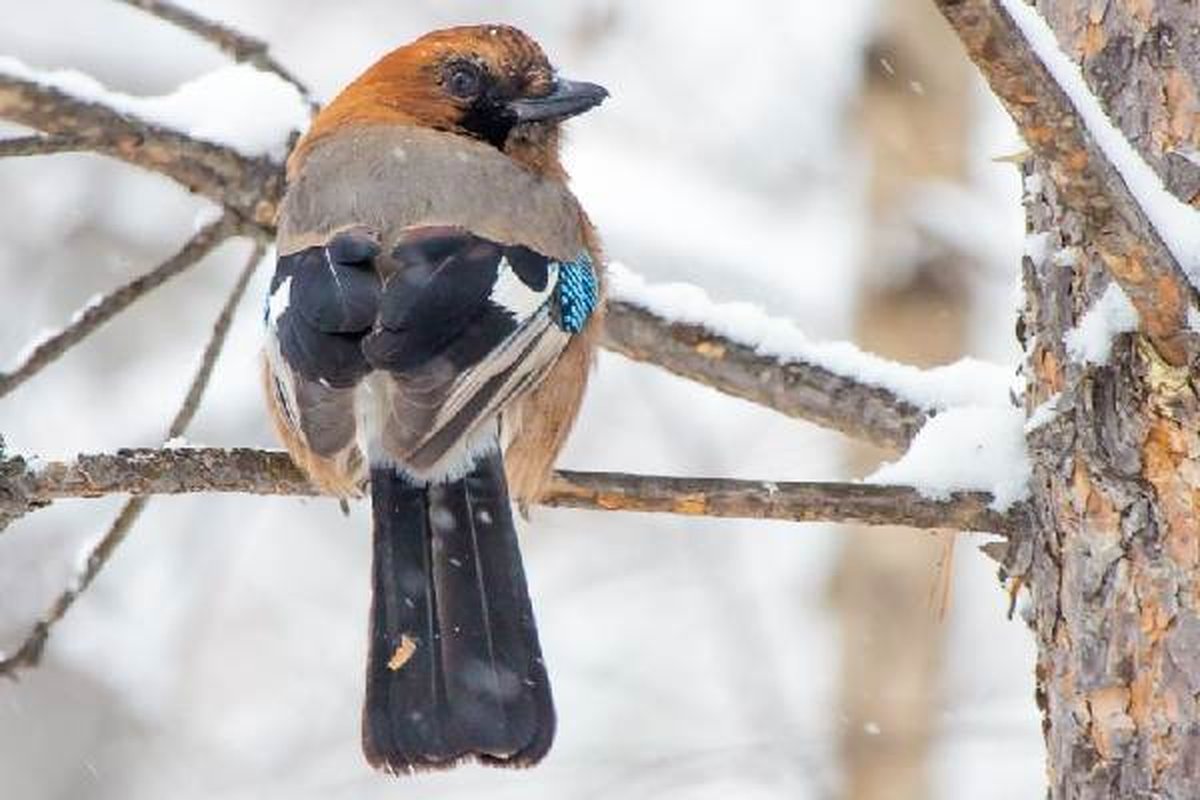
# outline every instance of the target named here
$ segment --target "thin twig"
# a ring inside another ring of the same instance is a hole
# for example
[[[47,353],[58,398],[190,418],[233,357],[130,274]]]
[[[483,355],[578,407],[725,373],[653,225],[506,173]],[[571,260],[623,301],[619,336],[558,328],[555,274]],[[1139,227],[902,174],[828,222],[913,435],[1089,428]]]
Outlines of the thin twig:
[[[36,345],[24,360],[12,371],[0,374],[0,399],[47,366],[52,363],[102,325],[149,292],[198,263],[221,243],[237,232],[237,226],[228,214],[201,229],[177,252],[152,270],[122,286],[77,312],[70,325]]]
[[[642,307],[622,301],[608,303],[603,346],[632,359],[656,365],[674,373],[735,396],[894,451],[903,451],[928,417],[926,411],[886,389],[837,374],[820,365],[796,359],[786,360],[758,352],[755,348],[697,325],[669,321]]]
[[[19,669],[36,666],[40,659],[50,632],[94,581],[126,538],[150,499],[151,495],[135,495],[127,500],[106,532],[89,551],[82,571],[39,618],[15,652],[0,659],[0,675],[12,674]],[[251,255],[239,275],[215,322],[214,327],[186,395],[167,431],[168,440],[182,435],[193,420],[212,375],[215,364],[224,347],[235,313],[256,267],[262,259],[266,248],[260,243],[255,243]]]
[[[79,135],[47,136],[42,134],[4,139],[0,139],[0,158],[46,155],[94,150],[101,144],[97,137],[87,137]]]
[[[1176,367],[1188,362],[1187,312],[1196,302],[1196,294],[1184,272],[1112,163],[1096,144],[1081,116],[998,0],[934,0],[966,47],[968,53],[1012,118],[1032,152],[1047,163],[1061,201],[1081,214],[1089,229],[1088,240],[1139,312],[1141,325],[1164,359]]]
[[[992,498],[984,493],[957,493],[944,501],[925,498],[911,488],[854,483],[812,483],[648,476],[617,473],[558,471],[542,504],[575,508],[672,513],[685,515],[804,521],[846,521],[882,525],[905,525],[919,528],[977,530],[1013,535],[1024,528],[1023,505],[1002,513],[988,508]],[[81,455],[72,461],[42,464],[32,469],[14,459],[0,466],[0,515],[7,510],[14,519],[23,508],[39,507],[61,498],[102,496],[119,492],[137,495],[227,492],[272,495],[315,496],[319,494],[283,452],[246,449],[184,448],[122,450],[113,454]]]
[[[926,499],[912,487],[832,482],[780,482],[706,478],[687,478],[600,472],[557,471],[542,505],[610,511],[633,511],[727,518],[782,520],[796,522],[847,522],[880,526],[897,525],[931,530],[946,529],[990,532],[1003,535],[1015,535],[1024,527],[1023,507],[1002,514],[991,509],[992,495],[980,492],[958,492],[943,500]]]
[[[261,242],[255,242],[252,250],[214,324],[213,329],[192,382],[180,408],[168,429],[167,440],[183,435],[193,419],[211,378],[216,362],[224,348],[234,316],[254,273],[264,256],[266,248]]]
[[[296,88],[315,110],[316,106],[311,100],[308,88],[271,56],[265,42],[217,22],[206,18],[167,0],[117,0],[148,13],[168,23],[184,30],[214,45],[240,63],[248,63],[261,70],[275,74]]]

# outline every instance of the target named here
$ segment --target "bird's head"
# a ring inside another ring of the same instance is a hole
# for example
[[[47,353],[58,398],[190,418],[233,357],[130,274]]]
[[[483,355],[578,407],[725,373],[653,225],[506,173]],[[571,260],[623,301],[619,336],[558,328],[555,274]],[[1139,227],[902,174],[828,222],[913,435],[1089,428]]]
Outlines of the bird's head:
[[[537,171],[548,172],[562,171],[558,164],[558,135],[560,122],[595,107],[609,95],[602,86],[559,78],[538,44],[519,29],[502,25],[482,25],[451,28],[432,32],[387,54],[353,82],[318,115],[306,139],[312,140],[349,124],[379,122],[418,125],[470,137],[488,143]]]

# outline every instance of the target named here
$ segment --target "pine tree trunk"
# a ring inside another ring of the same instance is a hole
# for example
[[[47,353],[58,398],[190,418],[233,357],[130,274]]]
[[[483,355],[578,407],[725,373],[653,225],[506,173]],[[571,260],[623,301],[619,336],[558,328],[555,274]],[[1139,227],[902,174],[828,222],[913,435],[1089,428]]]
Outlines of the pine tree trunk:
[[[1110,275],[1089,243],[1087,212],[1062,205],[1045,166],[1035,159],[1025,166],[1029,231],[1048,236],[1045,260],[1023,264],[1027,306],[1023,315],[1029,384],[1027,411],[1053,401],[1058,414],[1029,435],[1035,470],[1033,502],[1039,525],[1038,537],[1017,567],[1033,590],[1032,621],[1038,642],[1037,695],[1045,730],[1051,798],[1192,798],[1200,796],[1200,443],[1200,401],[1187,367],[1170,367],[1142,335],[1119,336],[1107,365],[1091,366],[1071,361],[1063,338],[1108,287]],[[1196,204],[1200,169],[1184,156],[1200,147],[1200,31],[1200,9],[1187,0],[1040,0],[1038,8],[1053,26],[1064,49],[1082,63],[1087,81],[1117,123],[1176,195]]]

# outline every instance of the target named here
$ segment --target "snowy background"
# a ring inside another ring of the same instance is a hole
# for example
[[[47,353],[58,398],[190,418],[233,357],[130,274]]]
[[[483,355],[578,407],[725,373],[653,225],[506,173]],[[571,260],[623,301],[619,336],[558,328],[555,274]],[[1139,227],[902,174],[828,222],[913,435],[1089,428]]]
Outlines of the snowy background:
[[[537,770],[517,773],[473,768],[397,783],[367,769],[358,744],[368,589],[368,516],[359,504],[344,518],[333,502],[227,496],[156,498],[111,566],[53,634],[43,666],[0,686],[0,798],[474,797],[838,798],[843,779],[837,758],[839,633],[827,599],[840,533],[825,526],[538,510],[524,537],[527,566],[560,716],[556,748]],[[268,40],[276,56],[325,100],[384,51],[433,27],[479,21],[510,21],[536,36],[565,74],[606,84],[613,99],[574,125],[565,157],[575,185],[614,257],[652,281],[693,281],[719,300],[748,300],[824,339],[849,338],[864,246],[864,160],[848,121],[878,10],[871,0],[826,3],[686,4],[601,0],[561,2],[308,2],[209,0],[188,5]],[[0,286],[5,287],[0,352],[5,368],[42,330],[63,325],[91,297],[147,269],[177,248],[210,209],[165,180],[93,156],[0,160]],[[151,296],[0,403],[0,431],[15,452],[53,458],[160,442],[221,303],[250,244],[237,241]],[[788,480],[845,478],[841,438],[605,353],[563,466]],[[931,765],[935,797],[1008,798],[1042,793],[1041,734],[1033,702],[1032,644],[1021,623],[1004,621],[1006,602],[989,561],[959,546]],[[214,49],[126,7],[97,0],[0,0],[0,52],[39,68],[75,67],[130,95],[159,95],[227,63]],[[977,257],[969,354],[1015,364],[1012,328],[1022,231],[1016,170],[993,159],[1022,149],[1015,133],[979,85],[971,182],[926,211]],[[79,552],[107,526],[121,499],[61,502],[0,535],[0,650],[14,648],[29,624],[76,571]],[[259,404],[256,354],[266,266],[258,272],[189,440],[205,445],[274,445]]]

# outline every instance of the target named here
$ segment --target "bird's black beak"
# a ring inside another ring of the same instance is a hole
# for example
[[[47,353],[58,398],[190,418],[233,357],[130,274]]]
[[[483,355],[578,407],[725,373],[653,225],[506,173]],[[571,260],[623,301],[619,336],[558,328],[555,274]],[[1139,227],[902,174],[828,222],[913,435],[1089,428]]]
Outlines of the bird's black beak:
[[[508,102],[508,107],[516,116],[518,123],[548,121],[560,121],[580,114],[598,105],[608,97],[610,93],[603,87],[592,83],[557,79],[550,94],[540,97],[525,97]]]

